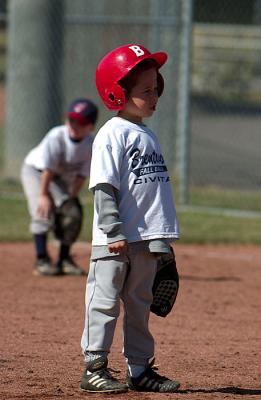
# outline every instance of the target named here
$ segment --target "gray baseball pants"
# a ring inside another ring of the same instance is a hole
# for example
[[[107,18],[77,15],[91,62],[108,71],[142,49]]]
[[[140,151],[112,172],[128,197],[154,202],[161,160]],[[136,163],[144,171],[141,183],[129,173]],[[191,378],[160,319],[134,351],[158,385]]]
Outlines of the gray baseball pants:
[[[85,324],[81,342],[83,354],[88,351],[102,351],[109,352],[111,347],[115,330],[117,319],[120,313],[120,300],[122,300],[124,309],[123,332],[123,352],[129,364],[147,365],[149,359],[154,356],[154,340],[149,330],[149,326],[150,306],[153,298],[152,293],[152,288],[157,266],[157,260],[156,255],[147,251],[136,251],[130,243],[128,254],[108,257],[91,261],[89,273],[86,288],[86,307]]]
[[[37,211],[39,194],[40,193],[41,171],[39,171],[33,167],[25,164],[23,164],[21,172],[21,179],[25,195],[26,195],[28,205],[28,209],[31,219],[30,230],[32,234],[39,234],[48,232],[51,228],[53,223],[51,215],[48,219],[40,217]],[[63,201],[67,199],[69,195],[68,189],[64,182],[58,178],[51,181],[49,191],[55,206],[61,205]]]

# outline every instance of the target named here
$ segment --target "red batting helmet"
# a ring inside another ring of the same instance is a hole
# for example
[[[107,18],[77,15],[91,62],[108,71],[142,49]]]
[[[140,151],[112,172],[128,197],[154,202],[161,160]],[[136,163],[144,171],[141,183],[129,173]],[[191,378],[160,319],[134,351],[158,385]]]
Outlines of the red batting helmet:
[[[146,48],[141,45],[133,44],[129,44],[117,48],[108,53],[99,63],[96,70],[96,86],[100,96],[107,108],[111,110],[120,110],[125,106],[126,100],[124,91],[118,82],[122,79],[135,67],[141,62],[145,60],[151,59],[155,61],[159,68],[167,61],[167,54],[164,52],[150,53]],[[159,96],[162,94],[164,85],[163,77],[159,74],[160,85]]]

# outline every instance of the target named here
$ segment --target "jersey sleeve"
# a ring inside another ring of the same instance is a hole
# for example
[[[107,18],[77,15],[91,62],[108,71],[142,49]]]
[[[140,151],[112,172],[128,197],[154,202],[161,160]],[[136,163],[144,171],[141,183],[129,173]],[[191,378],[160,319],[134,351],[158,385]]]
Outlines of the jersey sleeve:
[[[112,136],[107,135],[103,136],[102,134],[96,137],[93,145],[89,188],[93,189],[99,184],[103,183],[107,183],[119,190],[120,188],[120,172],[122,161],[122,153],[123,149],[122,145],[118,139]]]
[[[61,141],[58,136],[55,136],[51,134],[47,135],[43,144],[43,150],[42,154],[43,158],[43,163],[44,169],[49,169],[53,171],[56,171],[60,162],[63,150],[63,147]]]

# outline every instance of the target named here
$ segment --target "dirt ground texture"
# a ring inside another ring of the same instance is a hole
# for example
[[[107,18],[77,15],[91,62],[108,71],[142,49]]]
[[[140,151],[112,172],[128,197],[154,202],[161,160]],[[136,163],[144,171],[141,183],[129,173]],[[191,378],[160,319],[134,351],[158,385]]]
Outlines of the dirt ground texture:
[[[156,362],[159,366],[159,372],[171,378],[177,378],[182,383],[178,393],[174,394],[140,393],[132,392],[116,395],[88,394],[79,391],[79,383],[83,368],[83,361],[80,348],[80,340],[83,327],[86,277],[34,277],[31,272],[34,255],[32,244],[15,244],[1,243],[0,248],[0,308],[1,312],[0,335],[0,399],[87,399],[161,399],[191,400],[196,399],[261,399],[261,360],[260,355],[261,341],[260,337],[261,327],[261,283],[260,279],[261,267],[261,248],[249,246],[197,246],[177,244],[175,248],[178,268],[180,276],[180,290],[174,311],[164,319],[152,315],[150,326],[156,341]],[[117,325],[115,338],[110,356],[110,367],[117,371],[116,376],[124,382],[126,365],[121,352],[121,315]],[[74,247],[75,258],[87,271],[88,267],[90,247],[88,244],[77,243]],[[53,256],[57,253],[56,243],[52,243],[50,249]]]

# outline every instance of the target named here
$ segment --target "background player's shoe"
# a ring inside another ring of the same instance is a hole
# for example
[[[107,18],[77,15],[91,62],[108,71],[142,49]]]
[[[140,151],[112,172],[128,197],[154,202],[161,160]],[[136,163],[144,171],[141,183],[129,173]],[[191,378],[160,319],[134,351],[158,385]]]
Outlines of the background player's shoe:
[[[107,368],[108,362],[107,357],[102,356],[94,360],[87,363],[82,377],[80,386],[81,390],[89,392],[102,393],[122,393],[128,391],[128,386],[119,382],[119,381],[112,376]]]
[[[62,270],[64,274],[69,275],[86,275],[85,271],[82,270],[76,263],[71,256],[70,256],[65,259],[62,260],[57,263],[57,267]]]
[[[53,265],[51,261],[50,257],[47,256],[43,258],[37,258],[34,265],[33,270],[33,275],[40,276],[54,276],[59,275],[61,274],[61,270],[56,266]]]
[[[171,380],[164,376],[159,375],[154,369],[157,369],[150,364],[146,370],[142,374],[136,378],[131,377],[128,371],[127,375],[127,382],[130,389],[136,391],[149,392],[153,392],[172,393],[177,391],[180,386],[180,382]]]

